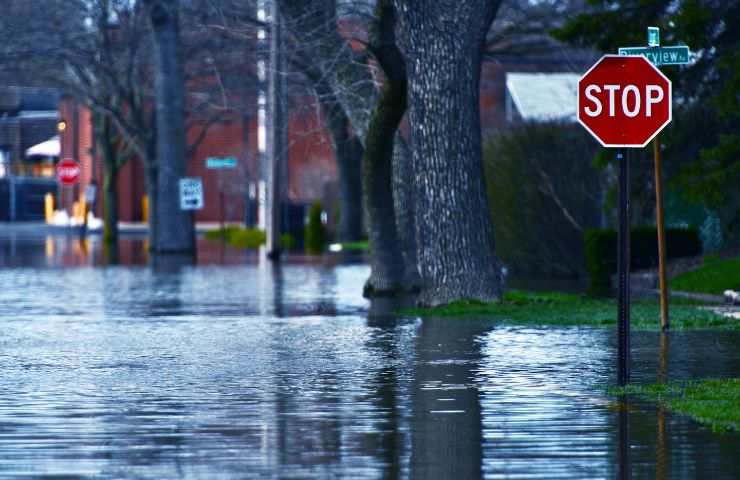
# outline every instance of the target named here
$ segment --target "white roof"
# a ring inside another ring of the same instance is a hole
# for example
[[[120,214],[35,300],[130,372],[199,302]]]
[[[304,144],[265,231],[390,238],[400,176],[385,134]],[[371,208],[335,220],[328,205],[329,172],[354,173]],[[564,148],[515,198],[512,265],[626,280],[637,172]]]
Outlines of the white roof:
[[[569,73],[507,73],[506,82],[506,87],[515,107],[523,119],[527,121],[540,121],[557,120],[576,121],[577,86],[580,75]]]
[[[31,147],[26,150],[26,156],[39,156],[56,157],[60,156],[61,147],[60,146],[60,140],[59,136],[55,136],[47,140]]]

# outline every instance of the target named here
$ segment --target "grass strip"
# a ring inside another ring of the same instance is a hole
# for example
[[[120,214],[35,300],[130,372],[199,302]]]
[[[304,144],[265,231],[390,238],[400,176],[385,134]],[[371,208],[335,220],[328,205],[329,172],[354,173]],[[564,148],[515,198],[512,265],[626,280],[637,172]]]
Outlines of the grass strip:
[[[357,241],[355,242],[347,242],[341,243],[342,249],[344,251],[369,251],[369,245],[368,241]]]
[[[538,293],[513,290],[506,293],[500,303],[488,303],[473,301],[459,301],[444,306],[429,308],[412,308],[397,312],[403,316],[440,317],[484,316],[503,323],[535,325],[590,326],[602,327],[615,325],[617,320],[617,302],[613,299],[600,299],[579,295],[550,292]],[[690,330],[711,329],[740,330],[740,321],[717,314],[707,309],[701,308],[699,302],[683,299],[672,299],[670,306],[671,330]],[[631,327],[637,330],[660,330],[659,303],[657,299],[639,299],[632,302],[631,313]]]
[[[715,431],[722,432],[730,430],[740,430],[740,377],[729,379],[708,379],[678,383],[639,385],[630,385],[626,387],[610,390],[614,395],[625,394],[630,394],[659,403],[671,411],[689,416],[697,421],[710,427]]]
[[[669,282],[670,288],[674,290],[721,295],[727,289],[740,290],[740,257],[736,257],[722,260],[717,257],[706,257],[704,265],[697,269],[682,274],[676,277]]]

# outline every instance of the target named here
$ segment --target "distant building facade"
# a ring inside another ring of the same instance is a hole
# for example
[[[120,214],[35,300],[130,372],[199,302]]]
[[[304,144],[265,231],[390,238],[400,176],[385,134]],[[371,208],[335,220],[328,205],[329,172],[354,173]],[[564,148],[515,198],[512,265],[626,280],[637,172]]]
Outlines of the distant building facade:
[[[60,96],[56,90],[46,88],[0,87],[0,221],[36,221],[44,219],[44,197],[46,193],[56,194],[55,166],[58,161],[58,152],[54,151],[34,149],[35,146],[48,142],[52,144],[57,133],[59,118],[58,104]]]

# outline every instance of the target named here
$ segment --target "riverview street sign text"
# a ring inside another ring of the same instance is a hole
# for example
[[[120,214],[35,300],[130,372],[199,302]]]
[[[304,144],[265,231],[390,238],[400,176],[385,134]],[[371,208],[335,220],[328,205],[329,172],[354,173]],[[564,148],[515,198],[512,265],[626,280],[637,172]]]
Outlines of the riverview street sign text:
[[[688,46],[672,46],[668,47],[623,47],[618,49],[619,55],[640,55],[646,57],[649,61],[655,65],[676,65],[689,63],[689,50]]]
[[[577,111],[578,121],[605,147],[643,147],[672,120],[672,100],[671,81],[643,56],[604,55],[578,82]]]
[[[206,160],[206,167],[209,169],[232,169],[236,168],[237,163],[237,159],[232,156],[228,157],[208,157]]]

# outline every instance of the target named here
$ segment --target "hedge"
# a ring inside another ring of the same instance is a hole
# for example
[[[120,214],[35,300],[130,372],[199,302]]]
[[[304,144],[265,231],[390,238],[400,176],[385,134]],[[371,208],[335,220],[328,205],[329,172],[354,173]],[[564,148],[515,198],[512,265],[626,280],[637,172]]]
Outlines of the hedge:
[[[584,247],[587,273],[588,277],[588,294],[593,295],[605,295],[611,291],[610,276],[617,271],[617,232],[613,230],[587,229],[584,233]],[[641,227],[631,230],[630,259],[630,270],[638,270],[658,267],[657,230],[653,227]],[[668,260],[678,258],[696,256],[702,253],[701,242],[698,229],[690,229],[668,228],[666,232],[666,256]]]
[[[305,249],[307,253],[316,255],[322,253],[326,245],[326,230],[321,218],[323,210],[321,202],[317,201],[309,209],[308,221],[305,230]]]

